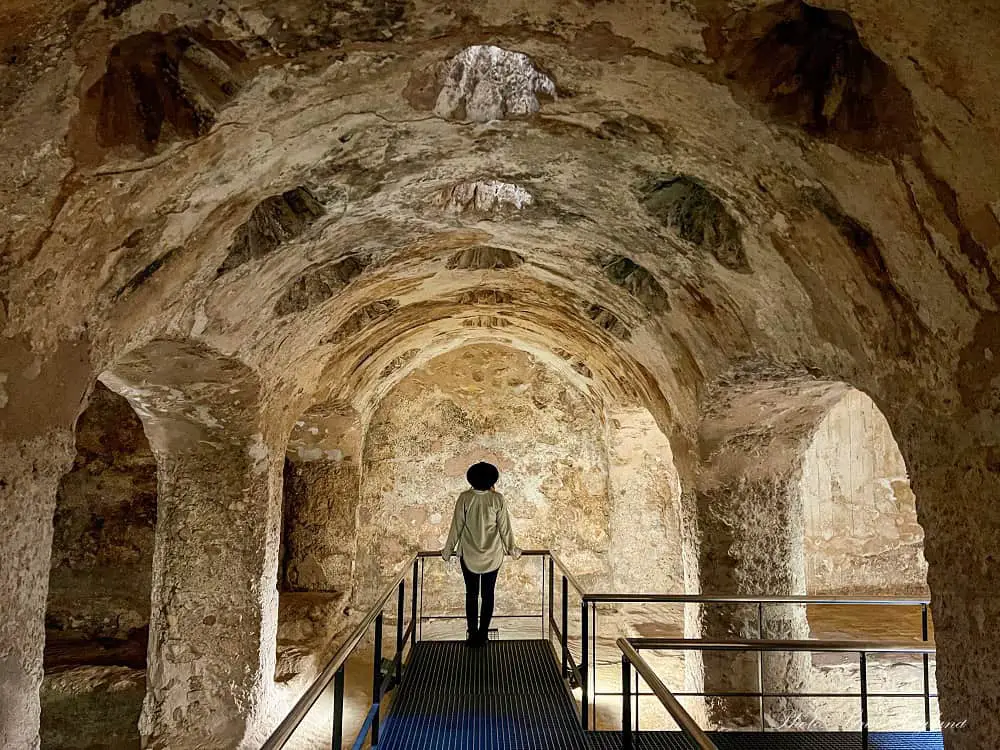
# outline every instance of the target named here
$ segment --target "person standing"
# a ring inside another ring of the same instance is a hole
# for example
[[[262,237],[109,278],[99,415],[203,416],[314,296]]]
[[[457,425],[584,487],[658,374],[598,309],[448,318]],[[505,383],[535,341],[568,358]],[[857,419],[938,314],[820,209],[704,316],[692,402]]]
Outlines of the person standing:
[[[457,500],[447,541],[441,554],[447,564],[455,553],[459,557],[466,590],[467,646],[484,646],[488,641],[489,626],[494,609],[496,579],[506,554],[517,560],[521,553],[514,540],[509,513],[503,495],[494,489],[500,473],[492,464],[482,462],[471,465],[466,475],[471,488],[461,493]]]

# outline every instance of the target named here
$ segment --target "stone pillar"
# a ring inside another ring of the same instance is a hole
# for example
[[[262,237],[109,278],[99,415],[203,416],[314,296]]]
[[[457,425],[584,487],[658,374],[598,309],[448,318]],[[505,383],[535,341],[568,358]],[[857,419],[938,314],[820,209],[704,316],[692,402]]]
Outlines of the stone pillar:
[[[352,589],[357,517],[360,488],[360,421],[354,411],[342,405],[332,404],[313,407],[297,421],[289,440],[285,470],[283,525],[284,586],[293,591],[350,593]]]
[[[73,462],[73,424],[80,411],[91,377],[88,341],[62,342],[51,353],[37,353],[27,339],[4,337],[0,339],[0,603],[0,747],[11,750],[32,750],[38,747],[40,714],[39,693],[43,675],[44,621],[52,543],[52,521],[58,482]]]
[[[797,476],[735,482],[699,492],[700,526],[702,532],[701,579],[704,594],[773,595],[805,595],[805,576],[802,533],[803,516],[797,494]],[[752,639],[760,636],[770,639],[808,639],[809,630],[804,607],[779,605],[764,607],[764,629],[759,634],[759,611],[756,606],[706,605],[702,606],[702,637],[718,639]],[[739,656],[709,652],[704,655],[706,691],[756,690],[759,686],[758,663],[755,653]],[[805,689],[809,655],[765,654],[762,678],[768,692]],[[756,699],[711,699],[706,702],[712,719],[734,726],[760,726],[759,704]],[[787,717],[796,702],[771,700],[764,706],[767,716]]]
[[[45,639],[44,622],[52,539],[52,519],[59,480],[72,464],[74,452],[72,430],[54,429],[42,435],[21,441],[0,440],[0,590],[4,605],[0,609],[0,747],[21,750],[37,749],[40,717],[39,693],[43,672],[42,668]]]
[[[608,553],[614,591],[679,593],[684,591],[684,567],[681,540],[680,483],[669,442],[647,410],[642,408],[610,410],[606,416],[606,434],[610,512],[610,541]],[[679,610],[663,614],[676,615],[679,627],[683,613]]]
[[[257,379],[244,365],[190,344],[160,341],[152,343],[101,377],[114,390],[127,397],[140,415],[158,464],[158,511],[152,577],[152,597],[146,698],[139,727],[145,748],[236,748],[258,746],[267,716],[267,704],[274,677],[278,602],[276,585],[282,451],[275,451],[259,405]]]
[[[804,513],[800,490],[801,463],[808,440],[825,413],[844,395],[847,385],[795,378],[780,382],[736,384],[716,396],[707,409],[700,431],[703,465],[697,489],[702,592],[706,594],[767,595],[804,595],[806,591],[804,544]],[[796,639],[809,638],[805,607],[770,605],[764,608],[764,630],[759,633],[757,606],[705,605],[702,612],[702,636],[717,639]],[[757,655],[705,654],[705,684],[708,691],[758,690],[760,679]],[[765,655],[762,678],[767,692],[803,690],[811,657],[804,653]],[[728,699],[707,700],[710,719],[728,726],[760,726],[760,708],[757,699]],[[807,720],[807,700],[770,700],[765,703],[765,715],[780,722]]]
[[[891,422],[908,466],[917,504],[918,516],[925,533],[924,553],[927,560],[936,648],[936,675],[946,750],[977,750],[1000,747],[1000,526],[1000,441],[997,437],[995,414],[936,415],[928,409],[910,407]]]

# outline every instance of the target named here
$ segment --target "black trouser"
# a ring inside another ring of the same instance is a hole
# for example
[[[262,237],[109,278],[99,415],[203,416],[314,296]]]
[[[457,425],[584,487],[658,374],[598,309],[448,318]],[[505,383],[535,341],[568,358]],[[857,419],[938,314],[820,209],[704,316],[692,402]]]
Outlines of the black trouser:
[[[495,587],[499,569],[481,574],[470,571],[462,559],[461,564],[466,590],[466,612],[469,637],[474,638],[478,637],[484,639],[488,637],[488,631],[494,608]],[[479,607],[480,594],[482,598],[481,613]]]

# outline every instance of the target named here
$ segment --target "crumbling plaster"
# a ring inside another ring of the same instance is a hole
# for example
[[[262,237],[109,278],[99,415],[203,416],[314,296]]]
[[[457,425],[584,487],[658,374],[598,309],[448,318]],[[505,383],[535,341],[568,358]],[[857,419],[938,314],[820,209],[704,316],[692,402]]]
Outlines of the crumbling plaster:
[[[907,463],[923,528],[938,639],[943,719],[970,723],[948,733],[948,750],[1000,745],[1000,644],[995,637],[997,570],[997,401],[992,389],[1000,338],[996,309],[998,137],[996,7],[981,1],[822,3],[848,12],[860,40],[905,89],[913,110],[858,132],[820,128],[769,106],[745,61],[768,40],[739,37],[755,25],[733,13],[786,12],[710,2],[581,6],[498,2],[442,9],[418,3],[347,9],[290,3],[242,7],[150,1],[97,8],[11,2],[1,11],[0,244],[2,570],[12,606],[0,621],[1,715],[4,744],[20,748],[35,744],[43,610],[56,482],[72,460],[72,426],[93,379],[154,338],[189,339],[244,364],[260,380],[259,405],[268,416],[268,457],[280,456],[294,421],[309,405],[339,393],[366,416],[390,386],[379,375],[408,350],[479,340],[564,351],[589,369],[592,390],[644,402],[670,436],[683,481],[695,451],[704,388],[741,359],[752,359],[762,372],[772,360],[865,390],[884,412]],[[145,152],[102,135],[87,96],[102,77],[113,45],[150,31],[194,42],[197,60],[183,64],[207,89],[176,101],[178,118]],[[433,111],[447,64],[468,45],[484,43],[525,54],[555,83],[555,98],[526,119],[479,123],[443,119]],[[698,179],[740,228],[747,270],[729,269],[643,200],[651,179],[682,173]],[[219,274],[235,238],[260,203],[304,185],[322,206],[311,219],[263,236],[282,237],[275,251]],[[499,180],[524,188],[534,200],[496,212],[447,210],[437,197],[470,180]],[[654,276],[670,303],[654,312],[605,273],[606,254],[627,256]],[[281,317],[275,307],[291,286],[306,285],[321,302]],[[449,267],[449,259],[481,245],[505,267]],[[180,435],[204,434],[201,416],[170,400]],[[324,273],[350,253],[366,259],[361,275]],[[483,286],[508,294],[471,309],[462,295]],[[277,567],[277,510],[262,526]],[[271,461],[268,484],[276,497],[281,461]],[[299,280],[312,271],[323,277],[314,286]],[[183,32],[210,19],[214,30]],[[419,358],[390,376],[401,380]]]

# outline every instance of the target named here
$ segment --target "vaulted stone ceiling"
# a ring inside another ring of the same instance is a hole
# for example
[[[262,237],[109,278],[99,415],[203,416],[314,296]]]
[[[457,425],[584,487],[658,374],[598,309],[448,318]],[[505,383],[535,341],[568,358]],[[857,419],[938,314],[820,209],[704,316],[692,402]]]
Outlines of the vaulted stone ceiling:
[[[996,124],[988,96],[976,99],[993,72],[987,54],[972,67],[939,37],[919,56],[930,18],[857,4],[850,14],[792,3],[732,11],[717,3],[532,7],[480,6],[451,10],[405,3],[366,5],[179,6],[149,3],[11,11],[5,80],[6,331],[43,350],[85,331],[97,363],[150,336],[193,337],[246,360],[290,394],[342,388],[343,378],[364,392],[401,353],[459,332],[529,342],[551,342],[585,362],[599,383],[652,397],[651,371],[669,401],[690,409],[693,389],[732,359],[766,349],[836,371],[931,364],[926,342],[940,343],[934,359],[955,362],[981,310],[994,308],[989,250],[1000,238],[995,191],[981,146]],[[970,7],[946,12],[969,20],[963,35],[987,27]]]
[[[368,415],[394,383],[434,355],[469,342],[505,342],[548,357],[596,399],[646,404],[674,439],[679,466],[696,442],[700,403],[719,386],[792,370],[848,382],[870,393],[889,418],[914,479],[942,635],[952,628],[956,647],[977,637],[963,616],[981,586],[1000,580],[992,561],[1000,518],[988,498],[995,465],[1000,225],[998,8],[986,0],[949,3],[855,0],[726,3],[721,0],[443,4],[419,2],[170,2],[166,0],[32,3],[4,0],[0,14],[0,437],[10,449],[8,475],[20,477],[30,441],[56,430],[64,439],[98,374],[121,384],[130,372],[177,390],[192,379],[170,369],[252,375],[278,437],[312,404],[339,399]],[[956,707],[972,685],[991,683],[959,663],[943,685]],[[1000,715],[997,688],[976,702],[982,716]],[[239,363],[199,369],[191,354]],[[19,515],[7,516],[0,530],[16,532]],[[16,484],[12,508],[31,492]]]

